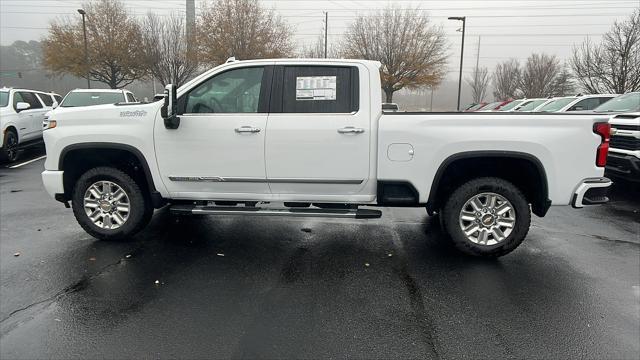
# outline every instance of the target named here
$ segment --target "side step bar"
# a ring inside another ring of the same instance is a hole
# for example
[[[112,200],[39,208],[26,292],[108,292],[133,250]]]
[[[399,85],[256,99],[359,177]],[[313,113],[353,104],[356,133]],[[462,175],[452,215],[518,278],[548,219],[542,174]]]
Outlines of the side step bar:
[[[330,209],[308,208],[274,208],[242,207],[211,206],[193,205],[181,205],[172,205],[169,209],[171,213],[178,215],[237,215],[260,216],[283,216],[306,217],[319,217],[346,218],[365,219],[380,218],[382,214],[381,210],[365,209]]]

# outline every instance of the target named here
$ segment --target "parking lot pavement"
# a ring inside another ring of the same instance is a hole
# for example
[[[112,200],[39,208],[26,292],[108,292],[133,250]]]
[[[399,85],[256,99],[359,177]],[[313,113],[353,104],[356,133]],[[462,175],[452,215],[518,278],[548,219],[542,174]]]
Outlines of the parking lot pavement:
[[[222,217],[189,218],[178,221],[163,211],[157,211],[151,225],[131,242],[110,243],[93,240],[76,223],[71,212],[45,194],[40,181],[43,159],[12,169],[0,168],[0,358],[95,358],[170,357],[321,358],[330,357],[391,358],[638,358],[640,351],[640,196],[630,185],[616,185],[611,204],[587,209],[553,208],[545,219],[535,218],[527,240],[514,253],[496,260],[482,260],[461,256],[446,245],[435,218],[429,218],[423,209],[385,209],[381,220],[355,220]]]

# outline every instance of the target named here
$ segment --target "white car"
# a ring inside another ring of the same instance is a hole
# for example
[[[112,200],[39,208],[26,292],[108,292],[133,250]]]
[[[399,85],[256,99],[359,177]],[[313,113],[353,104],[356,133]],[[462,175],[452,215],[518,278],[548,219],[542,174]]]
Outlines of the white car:
[[[56,99],[55,94],[25,89],[3,88],[0,91],[0,127],[2,132],[0,138],[0,152],[5,161],[12,162],[18,159],[20,149],[29,145],[36,144],[42,140],[42,122],[46,113],[52,109]]]
[[[551,101],[536,109],[536,111],[545,112],[560,112],[583,111],[592,110],[604,103],[614,98],[619,95],[613,94],[595,94],[591,95],[581,95],[569,97],[561,97],[555,98]]]
[[[356,219],[379,218],[383,211],[371,207],[425,207],[429,214],[438,213],[455,247],[470,255],[494,257],[510,253],[523,241],[529,229],[532,213],[543,217],[551,206],[582,206],[607,202],[606,192],[612,181],[603,177],[611,126],[601,116],[527,113],[442,113],[382,112],[380,63],[366,60],[324,59],[269,59],[245,61],[231,61],[205,72],[179,88],[168,85],[164,102],[103,105],[70,109],[57,115],[44,133],[47,155],[42,180],[49,195],[71,207],[81,227],[97,239],[127,239],[148,224],[154,209],[169,203],[173,214],[304,216],[347,217]]]

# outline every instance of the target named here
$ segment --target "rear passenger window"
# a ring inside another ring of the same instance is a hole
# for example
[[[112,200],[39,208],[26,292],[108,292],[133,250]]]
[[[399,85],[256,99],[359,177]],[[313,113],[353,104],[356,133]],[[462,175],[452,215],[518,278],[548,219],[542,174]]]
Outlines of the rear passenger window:
[[[282,78],[282,83],[276,85],[276,93],[280,93],[282,97],[277,97],[272,105],[271,112],[296,113],[349,113],[359,111],[359,80],[357,67],[313,66],[284,66],[277,76]]]
[[[54,95],[54,98],[56,102],[61,103],[62,101],[62,97],[59,95]]]
[[[53,104],[53,100],[51,96],[49,94],[37,93],[37,95],[40,99],[45,105],[46,106],[52,106]]]
[[[34,93],[28,92],[21,92],[19,93],[22,99],[21,102],[26,102],[30,104],[30,109],[39,109],[43,107],[41,102],[38,99]],[[16,102],[14,101],[14,103],[18,103]]]
[[[130,102],[137,102],[137,101],[133,95],[134,94],[129,93],[125,94],[127,95],[127,101]]]

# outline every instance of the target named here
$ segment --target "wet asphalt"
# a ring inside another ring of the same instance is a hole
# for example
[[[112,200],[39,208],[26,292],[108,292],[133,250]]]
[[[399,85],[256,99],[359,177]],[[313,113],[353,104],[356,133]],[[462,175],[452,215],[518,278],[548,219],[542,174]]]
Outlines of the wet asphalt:
[[[100,242],[90,237],[77,225],[71,211],[47,196],[41,184],[42,160],[14,169],[0,167],[0,358],[358,358],[444,359],[453,358],[583,358],[638,359],[640,355],[640,190],[631,184],[616,183],[611,204],[585,209],[553,208],[544,219],[535,218],[527,239],[515,252],[494,261],[463,257],[448,246],[435,218],[429,218],[423,209],[384,208],[382,219],[364,220],[235,217],[230,216],[175,219],[165,210],[157,211],[149,227],[129,242]],[[31,152],[23,160],[41,155]]]

